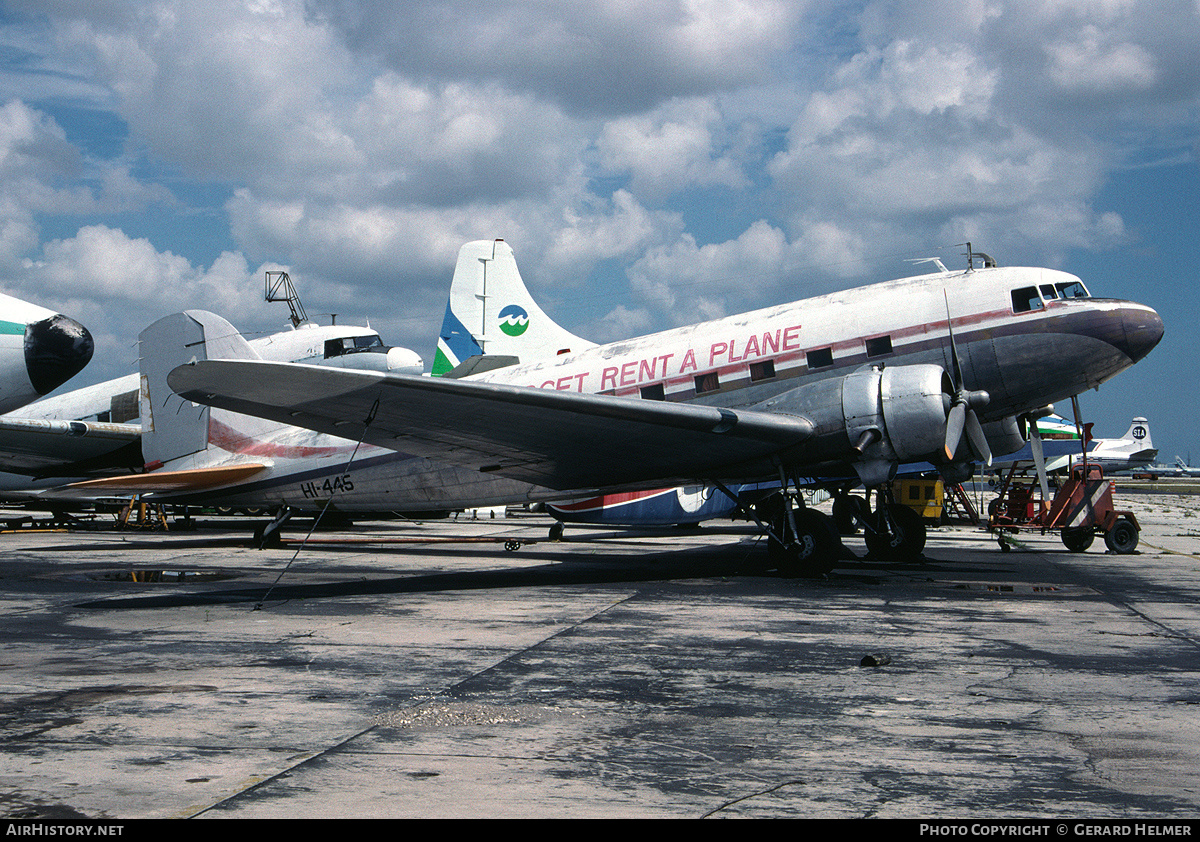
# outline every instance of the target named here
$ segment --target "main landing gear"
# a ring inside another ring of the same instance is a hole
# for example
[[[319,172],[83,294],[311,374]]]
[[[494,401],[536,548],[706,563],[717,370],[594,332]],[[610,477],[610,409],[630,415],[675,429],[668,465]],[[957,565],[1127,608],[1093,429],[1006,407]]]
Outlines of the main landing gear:
[[[926,527],[919,514],[910,507],[896,503],[890,489],[885,487],[876,490],[876,508],[872,510],[866,498],[843,491],[833,499],[833,520],[842,535],[854,535],[862,528],[870,559],[875,560],[908,563],[916,561],[921,557],[926,541]]]
[[[920,560],[926,541],[926,528],[918,513],[909,507],[896,503],[888,489],[876,491],[877,506],[872,510],[865,498],[843,493],[835,498],[832,517],[804,505],[802,496],[790,489],[772,495],[754,505],[753,510],[756,519],[767,534],[768,555],[771,563],[783,576],[795,578],[818,578],[830,572],[839,560],[855,558],[842,544],[842,536],[862,530],[870,560],[910,563]]]
[[[793,492],[779,492],[756,504],[755,508],[767,531],[767,546],[769,558],[781,575],[791,578],[817,578],[830,572],[843,552],[841,539],[832,520],[822,512],[804,506],[800,497]]]
[[[926,527],[919,514],[911,508],[895,502],[889,490],[880,489],[876,491],[877,503],[875,511],[866,516],[860,518],[868,551],[868,558],[874,560],[910,563],[920,560],[927,538]]]

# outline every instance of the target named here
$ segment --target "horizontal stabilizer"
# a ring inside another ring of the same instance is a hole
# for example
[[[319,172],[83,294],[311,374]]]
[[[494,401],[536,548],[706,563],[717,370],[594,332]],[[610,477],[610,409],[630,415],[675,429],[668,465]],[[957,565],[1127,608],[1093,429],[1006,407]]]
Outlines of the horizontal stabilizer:
[[[171,471],[159,471],[94,479],[73,483],[58,490],[75,492],[135,494],[140,493],[198,491],[236,483],[262,471],[267,467],[261,464],[252,463]]]

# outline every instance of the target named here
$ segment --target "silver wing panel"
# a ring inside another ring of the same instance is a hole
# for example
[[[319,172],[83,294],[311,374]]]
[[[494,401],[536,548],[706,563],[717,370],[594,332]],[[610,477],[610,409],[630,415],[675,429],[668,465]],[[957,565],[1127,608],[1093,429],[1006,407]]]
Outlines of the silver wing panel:
[[[240,360],[208,360],[178,367],[168,377],[169,384],[184,399],[368,443],[556,489],[598,488],[656,481],[688,481],[774,474],[772,457],[807,440],[814,428],[808,419],[797,416],[565,392],[497,384]]]
[[[0,419],[0,470],[27,475],[86,475],[90,470],[118,467],[140,467],[142,463],[140,451],[135,449],[141,433],[140,425],[92,422],[13,418],[7,416]]]

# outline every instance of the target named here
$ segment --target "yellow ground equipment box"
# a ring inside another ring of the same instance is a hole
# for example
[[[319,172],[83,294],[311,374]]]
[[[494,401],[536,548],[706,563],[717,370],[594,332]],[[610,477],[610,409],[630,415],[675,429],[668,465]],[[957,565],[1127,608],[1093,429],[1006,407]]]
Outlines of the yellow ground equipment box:
[[[944,507],[944,488],[940,478],[930,479],[897,479],[892,482],[892,491],[896,501],[913,509],[925,520],[935,522],[941,519]]]

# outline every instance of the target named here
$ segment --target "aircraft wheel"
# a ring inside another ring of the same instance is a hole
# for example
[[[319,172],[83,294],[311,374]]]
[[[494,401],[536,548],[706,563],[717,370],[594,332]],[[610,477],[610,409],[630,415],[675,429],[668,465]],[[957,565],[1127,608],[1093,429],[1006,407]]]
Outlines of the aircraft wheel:
[[[1066,548],[1072,552],[1084,552],[1092,545],[1095,536],[1092,527],[1069,527],[1063,529],[1061,537]]]
[[[925,546],[927,535],[925,526],[920,516],[910,507],[898,504],[891,504],[887,510],[892,523],[892,530],[888,531],[881,528],[874,532],[867,532],[865,536],[869,554],[873,557],[908,563],[919,559]]]
[[[840,535],[853,535],[858,533],[858,516],[865,516],[869,511],[866,501],[863,497],[856,495],[846,495],[835,498],[832,509],[834,522]]]
[[[549,534],[549,541],[561,541],[564,533],[565,525],[562,521],[557,521],[550,527]]]
[[[794,514],[799,535],[785,546],[773,540],[769,542],[769,548],[776,559],[781,575],[791,578],[815,578],[830,572],[835,565],[839,541],[835,530],[829,519],[821,513],[810,509],[799,509]]]
[[[1136,526],[1127,518],[1118,518],[1111,529],[1105,535],[1105,542],[1108,549],[1115,553],[1122,554],[1130,554],[1135,551],[1139,540],[1139,532]]]
[[[254,531],[253,545],[259,549],[279,548],[282,547],[282,538],[280,530],[276,529],[268,533],[267,531],[269,524],[264,523],[257,526]]]

